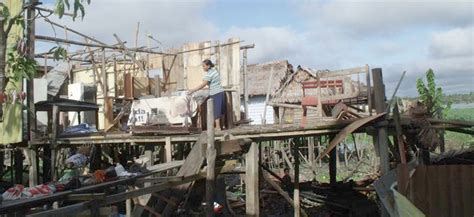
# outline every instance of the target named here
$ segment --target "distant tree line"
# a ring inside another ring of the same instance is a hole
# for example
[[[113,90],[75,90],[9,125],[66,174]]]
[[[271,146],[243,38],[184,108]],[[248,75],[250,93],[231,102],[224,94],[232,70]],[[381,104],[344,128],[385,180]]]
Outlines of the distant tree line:
[[[471,93],[456,94],[444,95],[443,98],[444,103],[446,103],[447,104],[449,102],[453,104],[459,104],[470,103],[474,103],[474,92],[469,92]],[[403,99],[413,100],[417,100],[420,98],[418,97],[405,97]]]

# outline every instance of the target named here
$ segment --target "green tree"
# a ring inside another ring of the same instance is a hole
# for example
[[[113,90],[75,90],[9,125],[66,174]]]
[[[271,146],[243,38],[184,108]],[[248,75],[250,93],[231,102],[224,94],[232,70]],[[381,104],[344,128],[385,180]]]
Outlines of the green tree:
[[[443,92],[441,87],[437,87],[435,81],[435,75],[432,69],[428,69],[426,73],[426,85],[422,78],[418,78],[416,82],[416,86],[419,94],[419,99],[426,105],[427,111],[431,117],[435,117],[442,118],[446,116],[447,112],[451,106],[451,102],[445,103],[444,98]]]
[[[35,75],[37,65],[35,60],[28,57],[24,52],[20,52],[17,48],[22,46],[16,46],[13,48],[7,50],[7,38],[13,25],[20,25],[24,28],[25,24],[24,13],[28,8],[35,6],[36,0],[30,0],[26,7],[21,12],[16,15],[10,14],[9,8],[4,4],[0,2],[0,92],[3,92],[6,84],[6,77],[18,81],[24,79],[29,79]],[[78,15],[80,11],[82,19],[85,15],[85,12],[83,2],[90,4],[90,0],[73,0],[73,21]],[[55,12],[61,19],[66,10],[70,10],[70,0],[56,0],[55,8]],[[54,53],[55,58],[66,58],[65,50],[60,47],[55,47],[50,52]],[[10,71],[6,71],[7,67]]]

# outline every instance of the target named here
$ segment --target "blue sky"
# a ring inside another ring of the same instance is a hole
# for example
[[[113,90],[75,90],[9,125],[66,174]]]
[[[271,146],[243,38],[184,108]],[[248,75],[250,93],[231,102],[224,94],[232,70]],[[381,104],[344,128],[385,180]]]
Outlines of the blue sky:
[[[473,1],[409,0],[328,0],[320,1],[298,0],[257,1],[213,0],[133,0],[92,0],[91,5],[86,6],[86,16],[83,21],[73,22],[66,18],[58,21],[104,41],[114,43],[113,32],[130,42],[134,41],[134,31],[139,20],[142,32],[140,40],[143,46],[146,31],[163,42],[165,49],[188,42],[212,40],[225,40],[230,37],[238,37],[246,43],[255,43],[257,47],[249,52],[249,63],[259,63],[276,60],[287,59],[294,65],[301,65],[315,69],[338,69],[368,64],[371,68],[382,67],[389,95],[403,71],[407,71],[407,75],[399,91],[399,95],[416,95],[414,84],[417,77],[421,77],[428,68],[433,68],[438,76],[437,80],[447,93],[474,92],[474,5]],[[40,22],[38,26],[40,34],[55,35],[51,27]],[[45,49],[53,45],[41,43],[38,49]],[[63,31],[56,29],[57,37],[64,37]],[[53,4],[53,0],[44,1],[46,6]]]

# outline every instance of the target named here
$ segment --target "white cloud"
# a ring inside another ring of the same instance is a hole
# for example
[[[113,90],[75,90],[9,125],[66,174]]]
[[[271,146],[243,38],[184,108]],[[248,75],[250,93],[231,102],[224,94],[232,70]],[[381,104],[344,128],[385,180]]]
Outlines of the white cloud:
[[[297,32],[288,27],[263,27],[259,28],[255,27],[245,28],[235,27],[231,27],[228,31],[224,33],[224,37],[239,37],[247,43],[255,43],[255,48],[250,50],[249,51],[249,61],[253,63],[285,59],[290,59],[294,58],[302,52],[304,52],[303,46],[308,42],[304,33]]]
[[[90,36],[95,37],[108,43],[117,43],[112,34],[117,33],[121,39],[127,41],[127,46],[134,46],[135,38],[135,30],[138,22],[140,22],[140,36],[139,40],[141,46],[146,45],[145,36],[147,31],[163,43],[167,47],[174,46],[188,42],[204,40],[208,40],[217,34],[217,27],[203,16],[206,6],[210,3],[208,0],[200,1],[193,1],[137,0],[132,1],[122,0],[97,0],[86,6],[86,15],[83,21],[77,19],[75,23],[68,17],[58,20],[54,14],[51,19]],[[45,34],[49,35],[53,34],[51,26],[42,21],[38,25],[38,30],[39,34]],[[56,28],[59,37],[64,37],[62,28]]]
[[[235,21],[219,29],[214,22],[206,17],[207,9],[213,0],[195,1],[191,0],[167,1],[137,0],[133,1],[119,0],[98,0],[86,7],[86,16],[83,21],[72,22],[69,18],[64,18],[58,22],[109,43],[117,43],[111,34],[116,33],[124,40],[128,41],[127,46],[134,46],[135,30],[138,20],[141,25],[140,45],[145,45],[145,32],[147,31],[163,42],[166,48],[188,42],[212,40],[224,40],[230,37],[238,37],[247,44],[254,43],[256,48],[249,50],[249,63],[257,63],[282,59],[287,59],[294,65],[302,65],[317,69],[338,69],[368,64],[372,67],[382,67],[388,91],[394,86],[403,70],[407,70],[408,74],[400,90],[401,95],[409,95],[415,93],[414,82],[417,77],[421,77],[428,68],[434,68],[440,82],[446,86],[447,92],[459,90],[472,90],[474,75],[473,50],[473,38],[474,2],[460,2],[413,0],[395,1],[360,0],[308,1],[296,1],[295,5],[301,10],[296,10],[303,25],[291,26],[283,26],[276,23],[261,27],[244,24],[236,17]],[[38,27],[39,34],[52,35],[51,27],[43,22],[39,22]],[[59,37],[64,38],[63,29],[56,28]],[[449,29],[444,32],[430,33],[441,29]],[[245,2],[249,7],[254,6],[252,2]],[[298,26],[306,28],[299,30]],[[84,40],[76,37],[75,40]]]
[[[440,58],[466,56],[474,56],[474,27],[468,27],[466,28],[458,28],[443,32],[439,32],[434,34],[431,41],[430,50],[431,55],[436,58]]]
[[[368,36],[382,34],[386,35],[399,32],[411,27],[418,28],[421,26],[436,26],[467,25],[472,24],[474,16],[474,3],[471,1],[446,1],[400,0],[387,0],[383,1],[365,0],[336,0],[332,1],[308,1],[300,7],[306,19],[312,21],[313,25],[323,25],[332,28],[341,28],[341,30],[358,36],[363,35]]]

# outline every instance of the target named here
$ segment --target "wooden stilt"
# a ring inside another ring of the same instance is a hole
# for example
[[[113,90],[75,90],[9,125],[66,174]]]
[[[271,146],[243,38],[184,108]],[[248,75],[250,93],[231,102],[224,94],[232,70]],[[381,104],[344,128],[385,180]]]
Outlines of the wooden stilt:
[[[294,201],[294,216],[296,217],[300,217],[300,199],[299,180],[299,163],[300,163],[298,155],[300,141],[298,141],[293,143],[294,147],[294,155],[295,161],[294,174],[294,197],[293,195]]]
[[[38,175],[37,171],[38,167],[37,154],[37,150],[36,146],[33,146],[28,149],[29,159],[30,157],[29,174],[29,186],[32,187],[37,185],[38,183]]]
[[[333,186],[336,184],[337,180],[337,147],[335,148],[333,148],[330,152],[329,168],[330,182],[331,186]],[[330,142],[333,138],[334,140],[334,135],[331,135],[329,140]]]
[[[2,149],[0,152],[0,174],[3,174],[4,170],[4,166],[5,166],[4,162],[5,158],[5,153]],[[0,176],[0,181],[3,181],[3,176]]]
[[[51,151],[50,160],[50,171],[52,181],[56,181],[57,180],[55,168],[57,155],[56,157],[56,142],[59,126],[59,109],[57,105],[53,105],[52,112],[52,136],[50,144],[50,153]]]
[[[23,184],[23,153],[21,149],[20,148],[16,148],[14,152],[14,161],[15,179],[15,183],[19,184]]]
[[[206,216],[210,217],[214,216],[213,207],[214,202],[215,182],[215,161],[216,157],[215,140],[214,132],[215,128],[213,127],[214,123],[213,99],[209,99],[207,102],[207,126],[209,126],[207,130],[208,137],[207,138],[207,148],[206,153],[207,165],[206,188]]]
[[[313,169],[316,168],[315,161],[315,152],[314,148],[315,138],[313,137],[309,137],[308,140],[308,156],[310,164]]]
[[[164,155],[164,162],[171,162],[172,160],[172,148],[171,137],[167,137],[165,138]]]
[[[259,216],[259,161],[258,144],[254,142],[251,145],[249,150],[245,157],[246,159],[246,174],[245,178],[246,184],[246,216],[257,217]]]
[[[347,155],[348,148],[346,144],[344,142],[343,146],[344,144],[344,164],[347,169],[348,166],[348,153]]]
[[[379,114],[385,112],[386,108],[385,98],[385,87],[383,81],[382,70],[383,69],[379,68],[372,69],[372,73],[374,85],[374,98],[376,113]],[[377,144],[379,151],[380,156],[381,174],[386,174],[389,170],[388,142],[388,135],[386,127],[381,127],[377,129],[376,138]]]

